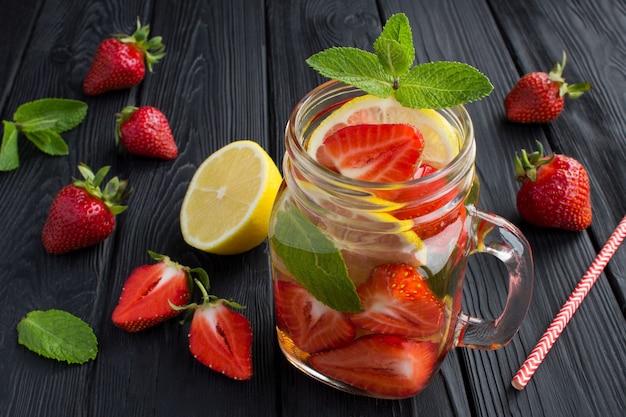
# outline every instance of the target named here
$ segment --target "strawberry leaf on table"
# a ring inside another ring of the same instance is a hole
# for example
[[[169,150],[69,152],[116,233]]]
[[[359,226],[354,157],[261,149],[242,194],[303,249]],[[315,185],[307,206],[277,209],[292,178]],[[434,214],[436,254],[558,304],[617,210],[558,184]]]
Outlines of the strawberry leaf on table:
[[[457,62],[431,62],[411,68],[415,54],[411,30],[408,19],[403,13],[390,16],[379,37],[374,42],[375,54],[355,48],[345,47],[333,47],[317,53],[307,59],[307,63],[322,75],[354,86],[370,94],[383,98],[393,95],[404,107],[437,109],[459,105],[478,100],[490,94],[494,87],[486,76],[470,65]]]
[[[4,130],[2,139],[2,143],[0,147],[0,171],[9,171],[15,169],[19,166],[19,157],[17,141],[19,134],[19,132],[14,122],[3,121]]]
[[[69,148],[67,144],[57,132],[51,129],[26,131],[23,133],[37,148],[48,155],[57,156],[67,155],[69,152]]]
[[[15,122],[23,132],[29,132],[49,129],[59,133],[68,131],[78,126],[83,120],[87,112],[87,104],[81,101],[75,100],[55,98],[47,98],[33,101],[20,105],[13,116]]]
[[[63,310],[52,309],[45,311],[31,311],[17,324],[18,343],[25,346],[30,350],[42,356],[60,361],[65,361],[71,364],[76,363],[81,364],[96,358],[98,347],[97,339],[90,326],[79,318]]]
[[[82,101],[56,98],[45,98],[22,104],[13,115],[14,121],[3,121],[4,129],[2,144],[0,151],[0,171],[7,171],[16,169],[19,165],[19,159],[17,142],[20,132],[39,149],[46,154],[56,156],[68,155],[69,151],[68,145],[59,134],[77,127],[82,122],[87,112],[87,104]]]

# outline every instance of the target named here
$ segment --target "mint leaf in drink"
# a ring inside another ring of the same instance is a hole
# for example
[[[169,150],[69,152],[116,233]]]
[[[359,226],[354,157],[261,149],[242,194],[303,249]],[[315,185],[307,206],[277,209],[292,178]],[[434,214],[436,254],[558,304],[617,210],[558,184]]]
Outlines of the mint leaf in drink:
[[[31,311],[17,324],[18,343],[25,346],[30,350],[42,356],[60,361],[65,361],[71,364],[76,363],[81,364],[94,359],[97,354],[97,340],[90,326],[79,318],[65,311],[52,309],[45,311]]]
[[[353,282],[349,278],[346,265],[340,252],[331,240],[302,213],[294,207],[290,207],[278,213],[272,242],[277,254],[299,283],[305,287],[319,301],[336,310],[344,312],[357,312],[363,310]]]
[[[0,146],[0,171],[7,171],[15,169],[19,166],[19,158],[17,140],[19,134],[17,128],[13,122],[3,121],[4,130],[3,134],[2,143]]]
[[[87,111],[87,104],[81,101],[68,99],[52,98],[44,98],[20,105],[14,114],[14,120],[22,132],[52,129],[51,130],[60,133],[73,129],[81,123],[86,115]]]
[[[19,165],[17,140],[21,132],[42,151],[50,155],[59,156],[68,154],[70,150],[60,134],[76,127],[82,122],[87,112],[87,104],[82,101],[56,98],[46,98],[33,101],[20,105],[14,114],[14,122],[3,121],[4,129],[2,144],[0,151],[0,171],[7,171],[16,169]]]
[[[439,62],[425,63],[411,68],[415,55],[411,29],[407,17],[403,14],[397,14],[390,17],[373,46],[375,54],[354,48],[334,47],[313,55],[307,61],[311,67],[324,76],[352,85],[370,94],[383,98],[393,95],[404,107],[437,109],[459,105],[478,100],[490,94],[494,88],[487,77],[469,65],[456,62]]]
[[[403,14],[395,14],[387,21],[379,38],[375,41],[373,46],[378,58],[386,72],[396,78],[406,74],[414,61],[415,55],[411,30],[407,17]]]
[[[353,85],[371,94],[381,97],[389,97],[393,92],[393,77],[386,72],[376,55],[356,48],[342,47],[335,47],[320,52],[308,58],[306,62],[313,68],[326,77],[336,79],[345,83]]]
[[[456,62],[432,62],[419,65],[411,69],[407,75],[403,77],[401,82],[395,93],[395,97],[404,107],[425,108],[443,108],[467,103],[478,100],[488,95],[492,91],[493,87],[489,80],[476,69],[469,65]]]

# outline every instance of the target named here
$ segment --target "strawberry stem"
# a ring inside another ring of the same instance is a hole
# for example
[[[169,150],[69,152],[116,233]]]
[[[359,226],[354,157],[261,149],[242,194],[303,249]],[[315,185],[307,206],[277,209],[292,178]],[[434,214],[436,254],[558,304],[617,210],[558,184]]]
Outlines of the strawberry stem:
[[[562,75],[567,59],[565,50],[563,53],[562,63],[556,62],[548,75],[550,80],[558,84],[559,84],[559,96],[562,97],[566,95],[571,99],[579,98],[585,91],[589,91],[592,87],[589,83],[583,82],[571,85],[568,85]]]
[[[156,63],[165,56],[165,46],[162,42],[162,38],[160,35],[149,39],[150,25],[148,24],[142,27],[139,17],[137,19],[137,27],[134,33],[129,36],[125,34],[118,34],[114,35],[120,42],[133,44],[142,51],[143,54],[146,61],[146,66],[149,71],[152,72],[152,65]]]
[[[544,148],[540,141],[536,141],[537,150],[528,155],[525,149],[521,149],[521,159],[516,153],[514,161],[515,169],[515,176],[517,181],[523,181],[526,177],[535,183],[536,180],[537,169],[542,166],[548,164],[554,160],[555,156],[554,154],[548,156],[544,156]]]
[[[127,209],[127,206],[121,204],[129,198],[133,191],[132,189],[128,189],[128,182],[125,180],[120,180],[117,176],[111,179],[105,186],[103,191],[100,187],[111,166],[106,166],[101,168],[94,174],[92,169],[86,164],[81,162],[77,167],[85,180],[74,179],[73,184],[77,187],[83,188],[91,195],[104,203],[114,215],[120,214]]]

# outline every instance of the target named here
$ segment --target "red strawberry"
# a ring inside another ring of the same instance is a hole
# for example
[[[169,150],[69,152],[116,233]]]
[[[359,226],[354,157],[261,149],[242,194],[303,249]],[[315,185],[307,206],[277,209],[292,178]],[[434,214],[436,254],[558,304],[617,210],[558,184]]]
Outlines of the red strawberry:
[[[566,95],[573,99],[580,97],[586,91],[590,90],[591,86],[587,83],[580,83],[572,85],[568,85],[562,75],[566,60],[566,55],[564,51],[562,63],[556,62],[550,73],[540,72],[528,73],[522,77],[507,95],[504,102],[507,117],[510,121],[524,123],[541,123],[548,122],[556,118],[561,114],[564,104],[564,100]]]
[[[138,18],[136,31],[130,36],[122,34],[102,41],[99,45],[90,68],[84,80],[83,89],[86,95],[95,95],[114,90],[130,88],[140,83],[144,78],[146,66],[152,72],[152,65],[157,62],[165,55],[164,48],[160,37],[155,37],[148,39],[150,29],[148,25],[142,26]]]
[[[163,113],[155,107],[147,106],[140,107],[126,106],[118,115],[116,133],[115,132],[116,142],[129,152],[133,154],[154,158],[169,160],[176,158],[178,154],[177,146],[175,142],[167,119]]]
[[[112,314],[112,320],[116,325],[129,332],[136,332],[155,325],[161,322],[178,315],[179,311],[171,307],[170,303],[177,306],[185,306],[189,300],[191,294],[190,290],[191,286],[189,268],[172,261],[166,256],[150,252],[151,257],[159,262],[158,263],[137,267],[126,280],[117,305]]]
[[[127,185],[127,181],[121,181],[116,177],[110,180],[102,191],[99,187],[110,167],[103,167],[95,175],[87,165],[81,163],[78,168],[85,180],[75,180],[73,184],[65,186],[56,196],[51,206],[43,229],[42,236],[43,245],[48,252],[54,254],[60,254],[94,245],[104,240],[111,234],[115,227],[115,216],[125,210],[127,206],[122,206],[118,204],[129,195],[125,193]]]
[[[364,311],[350,316],[353,323],[358,326],[377,333],[392,334],[407,337],[427,337],[440,332],[444,322],[444,306],[441,300],[435,296],[418,270],[410,265],[400,264],[385,264],[375,267],[371,273],[370,278],[357,289]]]
[[[289,334],[296,345],[302,350],[311,353],[342,346],[352,341],[355,334],[355,329],[346,315],[323,304],[315,298],[303,287],[295,282],[280,280],[274,280],[274,294],[278,326]]]
[[[344,127],[327,137],[317,151],[316,158],[319,163],[331,170],[338,172],[347,177],[376,182],[398,182],[412,179],[418,159],[424,147],[424,142],[421,132],[412,126],[401,124],[361,124]]]
[[[447,178],[439,178],[423,183],[417,183],[400,189],[387,198],[398,203],[408,203],[407,206],[391,213],[400,220],[420,218],[450,205],[451,201],[458,196],[460,191],[457,187],[449,187]],[[449,208],[440,216],[427,221],[419,219],[414,230],[421,239],[427,239],[439,233],[449,225],[454,222],[460,217],[464,218],[466,213],[463,201],[459,201],[455,207]],[[437,169],[427,164],[422,164],[416,170],[414,177],[416,179],[425,177],[436,172]],[[441,195],[433,199],[436,194],[435,189]],[[441,194],[440,190],[447,190]]]
[[[592,211],[590,199],[590,186],[587,171],[576,159],[559,154],[544,156],[542,143],[537,142],[538,150],[528,155],[525,150],[521,150],[522,157],[515,156],[515,167],[516,179],[522,183],[517,195],[517,207],[520,214],[527,222],[540,227],[558,228],[573,231],[580,231],[589,227],[592,221]]]
[[[251,356],[252,332],[251,326],[246,317],[228,308],[226,304],[236,308],[244,308],[236,303],[212,296],[208,296],[203,286],[196,281],[203,293],[204,303],[200,306],[192,306],[197,309],[194,313],[189,332],[189,346],[191,354],[204,365],[233,379],[240,380],[246,380],[252,378],[252,360]]]
[[[421,391],[426,385],[434,371],[437,363],[437,345],[429,342],[420,342],[395,336],[375,335],[369,335],[360,338],[348,346],[312,355],[310,361],[313,367],[323,374],[337,380],[366,391],[375,396],[385,398],[403,398],[411,396]]]

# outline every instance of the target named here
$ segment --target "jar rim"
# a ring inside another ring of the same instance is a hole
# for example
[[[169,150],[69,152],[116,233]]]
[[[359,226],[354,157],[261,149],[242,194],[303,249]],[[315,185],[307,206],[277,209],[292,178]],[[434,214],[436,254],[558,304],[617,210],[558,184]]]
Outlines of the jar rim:
[[[448,163],[436,172],[421,178],[398,182],[379,182],[350,178],[329,169],[318,163],[306,150],[302,142],[300,133],[311,121],[303,120],[308,109],[316,103],[328,98],[347,95],[350,99],[367,94],[358,88],[336,80],[331,80],[317,86],[302,97],[293,110],[285,128],[285,139],[286,151],[299,169],[317,176],[323,176],[326,181],[339,185],[357,189],[380,190],[438,182],[443,178],[457,177],[459,172],[465,172],[464,166],[470,163],[473,167],[475,150],[475,144],[473,124],[466,108],[462,105],[435,110],[445,115],[448,120],[452,116],[459,124],[463,124],[464,130],[458,126],[454,127],[461,131],[463,143],[457,155]]]

